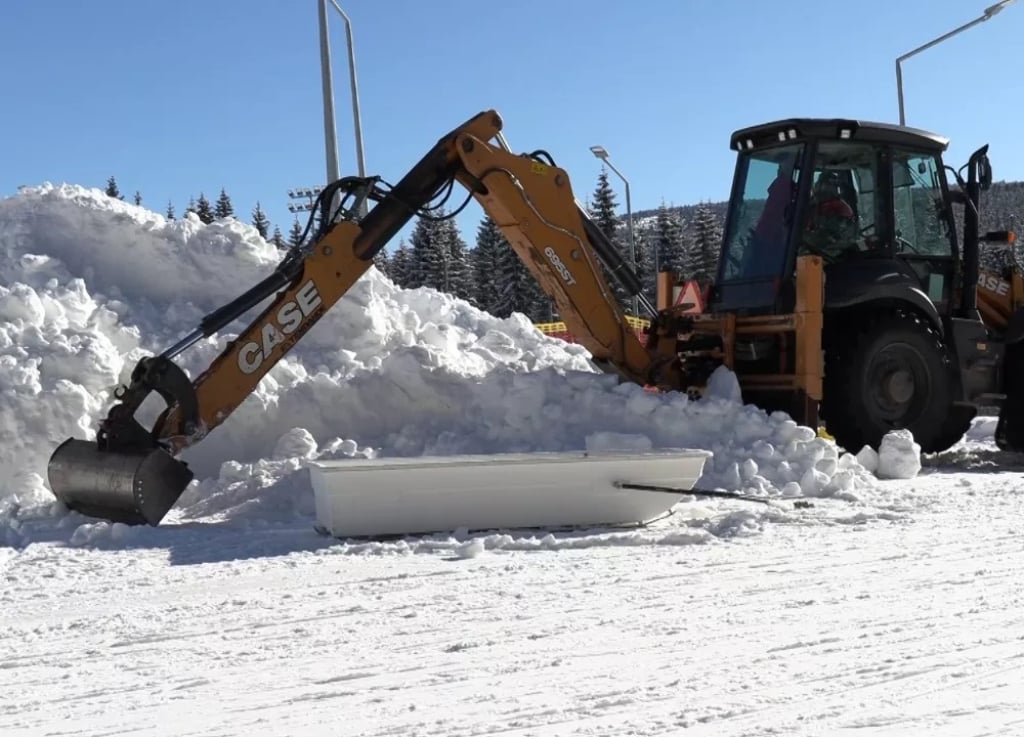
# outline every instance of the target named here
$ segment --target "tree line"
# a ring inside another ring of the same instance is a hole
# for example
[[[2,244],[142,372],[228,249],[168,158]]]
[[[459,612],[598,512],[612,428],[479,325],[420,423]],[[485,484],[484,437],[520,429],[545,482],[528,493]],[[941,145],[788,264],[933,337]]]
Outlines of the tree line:
[[[440,207],[429,217],[417,217],[411,236],[389,252],[382,250],[375,260],[376,266],[402,288],[430,287],[468,301],[478,307],[503,318],[518,311],[537,323],[558,320],[558,311],[495,224],[486,214],[478,224],[472,246],[463,238],[454,219]],[[726,207],[726,202],[701,202],[695,205],[669,206],[663,201],[658,208],[634,212],[633,235],[638,275],[646,298],[656,304],[656,272],[670,270],[680,279],[695,279],[704,286],[714,279]],[[586,205],[589,216],[627,262],[632,263],[628,224],[618,212],[618,203],[604,168]],[[1024,182],[996,182],[982,197],[981,230],[1015,229],[1019,224],[1017,213],[1024,209]],[[284,250],[301,244],[304,227],[296,217],[286,235],[271,222],[257,200],[248,220],[263,238]],[[204,223],[237,215],[230,197],[223,187],[213,203],[203,193],[189,198],[184,212],[192,212]],[[1020,242],[1011,248],[983,248],[982,267],[1000,270],[1010,265],[1024,271],[1024,256]],[[622,309],[632,313],[632,299],[612,278],[607,279]],[[105,192],[110,196],[124,200],[114,176],[109,177]],[[176,218],[174,204],[169,202],[164,213],[170,219]],[[956,208],[957,231],[962,232],[962,208]],[[143,196],[136,190],[132,201],[141,206]]]
[[[418,217],[408,242],[402,240],[392,254],[381,252],[376,259],[376,266],[398,285],[405,288],[430,287],[466,300],[500,318],[519,311],[536,323],[558,320],[557,310],[493,220],[485,214],[478,224],[472,248],[463,238],[453,220],[442,207],[429,218]],[[663,201],[653,217],[634,218],[633,238],[638,277],[643,287],[643,294],[652,304],[656,302],[656,272],[670,270],[682,279],[697,279],[704,285],[714,278],[723,227],[722,217],[710,203],[697,204],[690,219]],[[618,204],[606,170],[602,170],[587,206],[587,213],[628,265],[633,263],[634,249],[630,247],[629,228],[625,218],[617,214]],[[632,312],[632,298],[605,272],[605,276],[620,306],[627,312]]]
[[[193,213],[204,223],[208,224],[220,219],[237,216],[232,200],[224,188],[221,188],[219,195],[212,204],[202,191],[197,196],[191,196],[185,208],[184,213]],[[251,213],[249,222],[256,228],[262,238],[273,243],[279,248],[284,249],[301,242],[303,227],[296,218],[292,225],[287,239],[282,233],[279,226],[274,226],[271,233],[271,222],[258,200]],[[121,200],[125,199],[114,176],[109,176],[104,190],[107,195]],[[164,214],[168,219],[173,220],[177,217],[173,202],[168,201]],[[144,203],[141,194],[137,189],[133,196],[133,203],[140,206]]]
[[[404,239],[390,252],[382,250],[375,259],[375,266],[402,288],[429,287],[465,300],[501,318],[518,311],[536,323],[559,320],[557,310],[493,220],[487,214],[480,220],[471,246],[462,235],[453,217],[442,207],[432,211],[429,217],[418,216],[408,241]],[[656,270],[671,270],[684,279],[696,279],[704,285],[714,277],[723,224],[722,207],[708,202],[687,208],[671,207],[662,202],[655,212],[634,217],[633,240],[635,244],[636,270],[647,299],[656,304]],[[592,220],[628,264],[633,264],[627,218],[618,214],[618,201],[603,168],[586,208]],[[286,237],[271,223],[257,200],[249,221],[263,237],[283,250],[301,244],[304,227],[295,219]],[[192,212],[204,223],[237,215],[230,197],[223,188],[213,203],[202,193],[190,198],[184,212]],[[632,298],[605,273],[617,301],[623,309],[632,312]],[[124,200],[114,177],[108,178],[106,194]],[[170,219],[176,218],[174,206],[169,201],[164,215]],[[141,206],[141,194],[136,190],[133,201]]]

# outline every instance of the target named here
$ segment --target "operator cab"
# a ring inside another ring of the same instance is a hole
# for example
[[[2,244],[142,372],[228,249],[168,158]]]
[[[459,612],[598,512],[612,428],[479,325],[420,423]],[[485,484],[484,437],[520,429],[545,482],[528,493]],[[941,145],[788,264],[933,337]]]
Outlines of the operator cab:
[[[731,136],[731,146],[738,154],[718,271],[710,307],[714,311],[759,314],[791,311],[794,300],[793,277],[797,255],[819,255],[826,266],[826,309],[862,293],[866,281],[881,287],[886,279],[914,283],[943,313],[951,297],[959,252],[942,157],[949,140],[930,132],[887,124],[838,119],[788,119],[739,130]]]

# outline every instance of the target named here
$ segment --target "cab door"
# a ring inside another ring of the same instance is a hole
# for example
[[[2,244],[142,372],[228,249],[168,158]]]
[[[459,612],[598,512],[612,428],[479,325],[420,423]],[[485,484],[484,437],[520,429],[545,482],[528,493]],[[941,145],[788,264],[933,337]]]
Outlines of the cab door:
[[[908,265],[919,280],[921,288],[935,304],[940,314],[948,313],[955,285],[957,249],[953,213],[947,205],[945,176],[939,154],[892,147],[890,154],[890,167],[893,216],[893,254]]]

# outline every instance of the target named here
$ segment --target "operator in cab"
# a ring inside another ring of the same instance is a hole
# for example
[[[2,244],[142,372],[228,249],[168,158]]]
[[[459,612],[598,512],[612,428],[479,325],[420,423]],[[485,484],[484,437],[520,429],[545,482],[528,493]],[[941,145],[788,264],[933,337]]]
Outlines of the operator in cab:
[[[813,186],[801,247],[801,254],[817,254],[829,261],[839,260],[844,252],[856,247],[857,231],[854,210],[842,197],[839,175],[835,172],[823,171]]]

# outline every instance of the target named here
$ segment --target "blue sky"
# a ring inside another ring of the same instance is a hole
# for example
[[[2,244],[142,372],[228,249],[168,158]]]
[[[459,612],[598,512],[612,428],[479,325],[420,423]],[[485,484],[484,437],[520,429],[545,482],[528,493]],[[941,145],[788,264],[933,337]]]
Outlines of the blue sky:
[[[894,58],[980,15],[990,0],[792,0],[780,4],[745,0],[637,0],[631,3],[572,0],[518,0],[488,4],[463,0],[343,0],[354,26],[367,170],[394,182],[446,131],[482,109],[500,110],[511,145],[518,151],[546,148],[567,171],[581,201],[593,190],[600,167],[588,146],[603,144],[631,183],[633,209],[727,198],[733,163],[727,139],[734,128],[788,116],[846,116],[897,122]],[[288,188],[322,183],[325,174],[316,0],[177,0],[173,3],[132,0],[10,0],[0,4],[0,60],[6,81],[0,112],[0,196],[12,194],[19,185],[63,181],[101,187],[112,173],[127,195],[140,190],[147,206],[162,212],[170,198],[180,213],[191,196],[203,191],[212,201],[224,186],[246,220],[257,199],[285,233],[294,216],[286,210]],[[1024,2],[903,63],[907,124],[939,131],[952,139],[950,162],[959,166],[976,146],[990,142],[995,179],[1024,179],[1024,150],[1018,139],[1022,84],[1018,51],[1024,19]],[[356,173],[343,23],[332,9],[330,19],[342,174]],[[473,203],[458,222],[471,243],[482,211]]]

